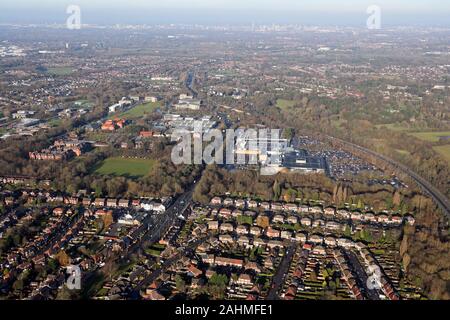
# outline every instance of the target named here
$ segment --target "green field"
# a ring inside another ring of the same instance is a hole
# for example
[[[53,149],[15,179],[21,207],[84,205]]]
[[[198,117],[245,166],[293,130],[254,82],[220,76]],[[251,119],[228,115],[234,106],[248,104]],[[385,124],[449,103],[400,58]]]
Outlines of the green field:
[[[411,133],[413,136],[421,140],[429,142],[438,142],[440,137],[443,136],[450,136],[450,131],[443,131],[441,132],[419,132]]]
[[[410,128],[400,125],[396,123],[392,123],[394,124],[388,124],[376,125],[377,128],[380,129],[384,127],[390,130],[395,131],[401,132],[410,130]]]
[[[110,119],[115,118],[119,118],[129,120],[136,120],[141,118],[147,114],[150,114],[154,112],[157,108],[161,107],[161,102],[149,102],[147,103],[141,104],[127,111],[123,112],[119,114],[114,114],[109,117]]]
[[[121,176],[140,177],[148,175],[155,163],[155,160],[141,159],[131,159],[116,157],[112,158],[109,158],[103,161],[98,167],[95,171],[97,174],[106,175]]]
[[[450,166],[450,145],[445,145],[443,146],[439,146],[433,147],[434,150],[440,154],[448,161],[448,162]]]
[[[277,102],[277,107],[284,110],[289,109],[295,106],[296,102],[292,100],[280,99],[278,99]]]
[[[47,73],[51,75],[60,76],[65,76],[70,75],[74,72],[72,68],[70,67],[51,67],[47,68]]]
[[[74,107],[79,108],[89,109],[93,107],[93,103],[92,103],[87,100],[79,100],[74,102]]]
[[[135,120],[141,118],[146,115],[149,114],[153,113],[158,107],[161,107],[161,102],[156,102],[154,103],[150,102],[148,103],[142,104],[135,107],[129,110],[118,115],[114,115],[110,117],[112,118],[119,117],[128,120]]]

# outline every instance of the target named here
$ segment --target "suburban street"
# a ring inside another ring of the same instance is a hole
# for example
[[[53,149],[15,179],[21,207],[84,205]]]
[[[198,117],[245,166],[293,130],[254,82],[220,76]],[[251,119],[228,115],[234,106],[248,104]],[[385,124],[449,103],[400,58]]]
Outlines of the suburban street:
[[[296,243],[291,243],[287,250],[286,248],[286,253],[281,262],[274,277],[273,276],[273,281],[272,286],[267,296],[267,300],[275,300],[279,299],[278,293],[281,288],[280,288],[284,282],[284,280],[287,274],[293,257],[295,253]]]

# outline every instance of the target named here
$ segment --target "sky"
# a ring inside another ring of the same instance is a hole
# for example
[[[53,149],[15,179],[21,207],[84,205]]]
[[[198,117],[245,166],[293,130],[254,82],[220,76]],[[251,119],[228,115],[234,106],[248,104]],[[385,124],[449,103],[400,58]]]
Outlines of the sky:
[[[386,23],[394,25],[412,25],[416,24],[427,25],[450,25],[450,1],[446,0],[15,0],[11,1],[1,0],[0,5],[0,23],[55,23],[64,22],[66,18],[65,8],[71,4],[80,5],[85,23],[111,24],[120,23],[152,24],[167,23],[216,23],[220,24],[247,23],[276,23],[315,24],[319,25],[348,24],[358,24],[366,21],[367,17],[366,9],[371,5],[379,5]]]

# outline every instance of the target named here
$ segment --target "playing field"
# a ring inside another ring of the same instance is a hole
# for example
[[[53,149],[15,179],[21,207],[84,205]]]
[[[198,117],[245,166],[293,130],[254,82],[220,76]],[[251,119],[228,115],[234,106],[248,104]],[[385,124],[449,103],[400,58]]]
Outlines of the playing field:
[[[102,175],[125,176],[136,177],[140,177],[148,175],[155,163],[155,160],[141,159],[131,159],[125,158],[115,157],[113,158],[109,158],[103,161],[96,170],[95,172]]]
[[[437,146],[432,148],[439,153],[448,161],[448,162],[450,166],[450,145],[446,145],[442,146]]]
[[[450,136],[450,131],[444,131],[440,132],[419,132],[411,133],[413,136],[421,140],[429,142],[438,142],[440,138],[441,137],[445,137]]]
[[[295,106],[296,102],[292,100],[280,99],[278,99],[277,102],[277,107],[284,110],[286,109],[293,108],[291,107]]]
[[[115,115],[113,116],[129,120],[135,120],[141,118],[146,115],[154,112],[154,110],[161,106],[161,102],[151,102],[139,105],[117,116]]]
[[[65,76],[70,75],[73,73],[73,69],[70,67],[51,67],[47,68],[47,73],[51,75],[61,76]]]

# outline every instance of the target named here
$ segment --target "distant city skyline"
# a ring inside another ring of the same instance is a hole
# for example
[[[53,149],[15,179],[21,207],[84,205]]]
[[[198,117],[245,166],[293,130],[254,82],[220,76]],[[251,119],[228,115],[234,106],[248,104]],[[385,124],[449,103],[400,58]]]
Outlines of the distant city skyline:
[[[167,23],[212,24],[277,23],[284,24],[350,25],[364,25],[367,17],[366,10],[370,5],[377,5],[381,7],[385,25],[438,25],[449,26],[450,2],[439,0],[376,0],[318,0],[312,1],[290,0],[248,0],[244,1],[232,0],[166,0],[162,1],[126,0],[18,0],[11,2],[3,1],[0,5],[0,23],[64,23],[66,17],[65,8],[69,5],[73,4],[81,6],[83,17],[83,23],[98,24],[163,24]]]

